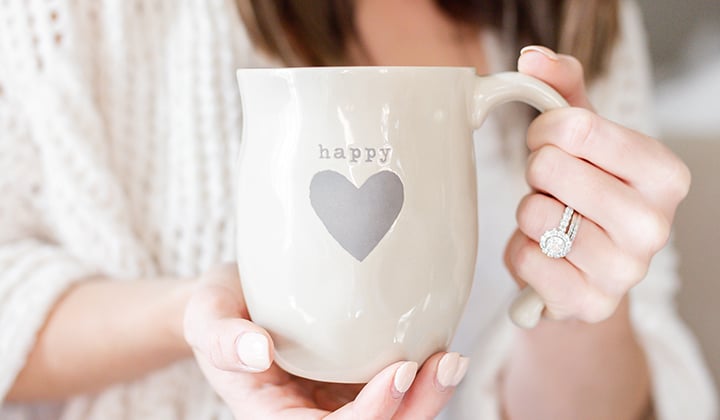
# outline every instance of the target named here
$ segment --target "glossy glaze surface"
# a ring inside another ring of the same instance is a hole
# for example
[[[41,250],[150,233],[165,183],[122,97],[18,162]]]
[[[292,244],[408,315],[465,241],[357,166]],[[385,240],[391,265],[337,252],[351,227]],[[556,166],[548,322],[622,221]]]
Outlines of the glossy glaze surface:
[[[477,78],[471,68],[358,67],[354,68],[251,69],[237,71],[245,119],[239,168],[237,207],[237,238],[238,264],[251,319],[269,330],[276,344],[276,361],[287,371],[300,376],[331,382],[365,382],[386,366],[398,360],[413,360],[422,363],[430,354],[448,347],[472,285],[477,243],[477,212],[472,132],[494,104],[533,95],[528,87],[500,79]]]

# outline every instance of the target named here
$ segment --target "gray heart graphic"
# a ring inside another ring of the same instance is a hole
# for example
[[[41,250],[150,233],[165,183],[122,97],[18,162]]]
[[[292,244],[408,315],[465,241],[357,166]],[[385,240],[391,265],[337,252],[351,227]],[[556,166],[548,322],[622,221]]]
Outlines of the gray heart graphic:
[[[331,235],[343,248],[359,261],[363,261],[381,241],[397,218],[404,201],[404,187],[399,177],[391,171],[384,171],[374,174],[359,189],[343,175],[327,169],[314,175],[310,185],[310,198],[312,207]]]

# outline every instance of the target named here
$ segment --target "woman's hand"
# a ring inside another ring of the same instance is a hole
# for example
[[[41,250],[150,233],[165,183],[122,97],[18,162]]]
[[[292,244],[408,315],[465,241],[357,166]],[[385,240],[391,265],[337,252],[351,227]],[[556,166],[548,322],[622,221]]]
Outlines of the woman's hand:
[[[666,244],[677,206],[687,194],[690,183],[690,171],[672,152],[656,140],[602,118],[593,112],[585,91],[582,68],[579,62],[570,56],[557,55],[541,46],[524,49],[518,64],[520,71],[545,81],[566,98],[572,107],[543,113],[530,126],[527,142],[531,152],[527,166],[526,179],[534,191],[522,199],[517,212],[518,229],[510,240],[506,250],[506,264],[520,285],[529,284],[540,294],[546,305],[545,316],[556,319],[576,319],[593,323],[609,318],[631,288],[643,279],[653,256]],[[566,204],[583,215],[572,249],[566,258],[552,259],[542,254],[538,241],[545,231],[557,227]]]
[[[631,324],[627,292],[644,278],[652,258],[667,242],[676,208],[688,191],[691,176],[686,166],[658,141],[602,118],[593,112],[585,91],[582,67],[576,59],[541,48],[525,49],[518,62],[519,70],[546,82],[566,98],[572,107],[550,111],[539,116],[529,127],[527,142],[531,152],[528,160],[526,178],[533,191],[522,200],[517,210],[518,228],[506,246],[505,261],[516,281],[522,286],[529,283],[545,301],[545,317],[562,321],[541,321],[536,328],[519,332],[501,378],[502,406],[509,419],[576,419],[579,413],[590,413],[597,419],[627,419],[648,418],[651,405],[650,375],[644,352]],[[543,254],[538,243],[544,232],[558,227],[566,204],[583,215],[572,248],[565,258],[553,259]]]
[[[233,264],[219,267],[205,274],[187,307],[185,317],[185,337],[192,347],[198,363],[210,383],[228,405],[237,418],[386,418],[403,419],[434,418],[448,401],[467,370],[468,359],[461,357],[456,353],[439,353],[427,360],[419,371],[415,362],[397,362],[382,371],[365,386],[322,383],[299,378],[289,374],[273,363],[273,343],[268,333],[248,319],[237,270]]]

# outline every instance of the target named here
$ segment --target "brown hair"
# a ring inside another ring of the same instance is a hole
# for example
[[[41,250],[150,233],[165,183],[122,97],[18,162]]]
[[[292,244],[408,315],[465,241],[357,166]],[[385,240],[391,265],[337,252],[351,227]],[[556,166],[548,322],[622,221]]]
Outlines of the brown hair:
[[[560,52],[574,55],[584,64],[587,78],[593,78],[604,70],[618,31],[618,0],[435,0],[436,4],[447,14],[460,22],[494,28],[510,36],[517,48],[529,44],[543,44]],[[256,46],[290,66],[299,65],[321,66],[326,65],[339,65],[347,63],[347,44],[357,36],[355,30],[353,0],[237,0],[239,10],[251,38]]]

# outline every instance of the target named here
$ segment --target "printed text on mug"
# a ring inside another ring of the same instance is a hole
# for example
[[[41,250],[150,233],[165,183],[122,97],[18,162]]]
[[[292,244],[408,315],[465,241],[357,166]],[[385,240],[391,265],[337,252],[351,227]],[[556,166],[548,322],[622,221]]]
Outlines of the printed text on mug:
[[[389,162],[389,160],[392,154],[392,149],[390,146],[378,147],[380,148],[367,147],[363,148],[359,147],[348,146],[347,148],[341,147],[331,148],[325,147],[321,144],[319,144],[319,159],[331,159],[348,160],[349,163],[361,163],[359,162],[372,163],[376,162],[383,165]]]

